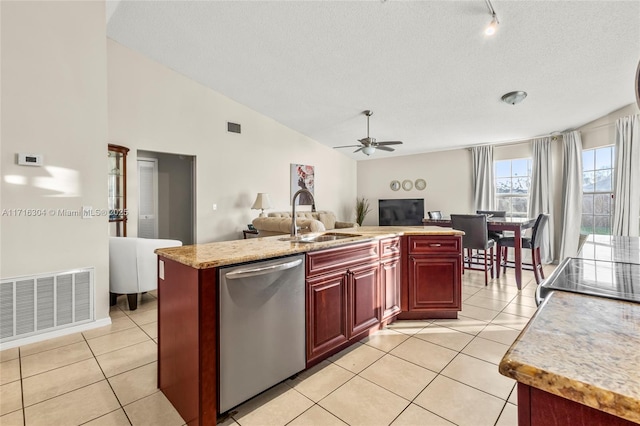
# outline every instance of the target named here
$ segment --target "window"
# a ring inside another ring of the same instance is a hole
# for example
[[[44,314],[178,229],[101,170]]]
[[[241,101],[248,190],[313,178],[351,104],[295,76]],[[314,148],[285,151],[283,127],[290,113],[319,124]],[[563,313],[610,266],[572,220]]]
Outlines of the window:
[[[581,234],[611,234],[613,205],[612,204],[613,191],[614,145],[595,149],[584,150],[582,159],[583,165],[583,192]]]
[[[526,217],[528,213],[528,207],[529,191],[531,180],[531,158],[519,159],[494,161],[494,169],[497,209],[506,211],[508,217]]]

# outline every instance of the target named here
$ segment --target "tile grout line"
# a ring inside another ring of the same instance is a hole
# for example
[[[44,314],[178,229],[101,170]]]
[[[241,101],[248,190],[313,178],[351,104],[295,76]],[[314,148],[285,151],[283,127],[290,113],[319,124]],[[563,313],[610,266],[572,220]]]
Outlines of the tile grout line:
[[[26,426],[26,409],[24,401],[24,387],[22,371],[22,364],[21,349],[22,348],[18,347],[18,356],[19,368],[20,380],[21,402],[22,408],[23,422],[23,426]]]
[[[126,418],[130,425],[133,425],[121,402],[107,377],[105,372],[98,360],[93,350],[89,344],[87,338],[82,334],[83,337],[92,354],[95,361],[103,375],[104,379],[105,380],[119,405],[121,410],[124,412]],[[90,420],[91,421],[109,414],[110,412]],[[107,334],[112,334],[111,332]],[[116,411],[118,410],[113,410]]]

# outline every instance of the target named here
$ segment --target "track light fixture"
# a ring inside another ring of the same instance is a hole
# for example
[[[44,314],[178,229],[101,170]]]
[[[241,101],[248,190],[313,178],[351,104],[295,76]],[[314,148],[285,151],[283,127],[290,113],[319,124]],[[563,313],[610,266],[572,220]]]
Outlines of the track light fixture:
[[[490,36],[494,34],[497,30],[497,29],[499,22],[497,15],[492,5],[490,0],[485,0],[485,2],[487,6],[492,17],[490,24],[486,27],[485,31],[485,35]]]

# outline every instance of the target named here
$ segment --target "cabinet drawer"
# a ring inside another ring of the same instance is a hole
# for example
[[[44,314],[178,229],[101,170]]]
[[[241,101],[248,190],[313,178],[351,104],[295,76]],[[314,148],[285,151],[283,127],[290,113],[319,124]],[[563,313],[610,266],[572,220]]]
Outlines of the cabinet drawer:
[[[409,236],[409,245],[408,249],[410,254],[432,254],[455,253],[461,253],[461,237],[457,236]]]
[[[306,265],[307,271],[307,277],[319,275],[328,272],[332,272],[341,269],[346,269],[355,265],[361,265],[373,261],[378,261],[379,257],[379,249],[378,242],[369,242],[347,245],[308,253]]]
[[[392,257],[396,257],[400,255],[400,237],[394,237],[392,238],[386,238],[380,241],[380,255],[381,259],[391,258]]]

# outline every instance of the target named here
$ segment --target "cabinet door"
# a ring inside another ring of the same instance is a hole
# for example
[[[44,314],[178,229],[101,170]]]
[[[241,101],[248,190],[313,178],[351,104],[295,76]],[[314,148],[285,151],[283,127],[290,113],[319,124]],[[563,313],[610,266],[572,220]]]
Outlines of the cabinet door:
[[[415,311],[440,309],[461,310],[461,284],[460,280],[461,266],[460,256],[422,256],[416,255],[409,257],[409,311]]]
[[[381,277],[381,287],[380,285],[381,295],[382,321],[400,312],[400,294],[401,290],[400,265],[400,257],[381,262],[380,271]]]
[[[379,273],[379,264],[376,262],[365,266],[351,269],[347,272],[349,289],[348,294],[348,304],[349,338],[359,334],[379,324],[380,318]]]
[[[347,283],[347,275],[344,273],[327,275],[307,280],[307,363],[347,341],[347,317],[346,313]]]

